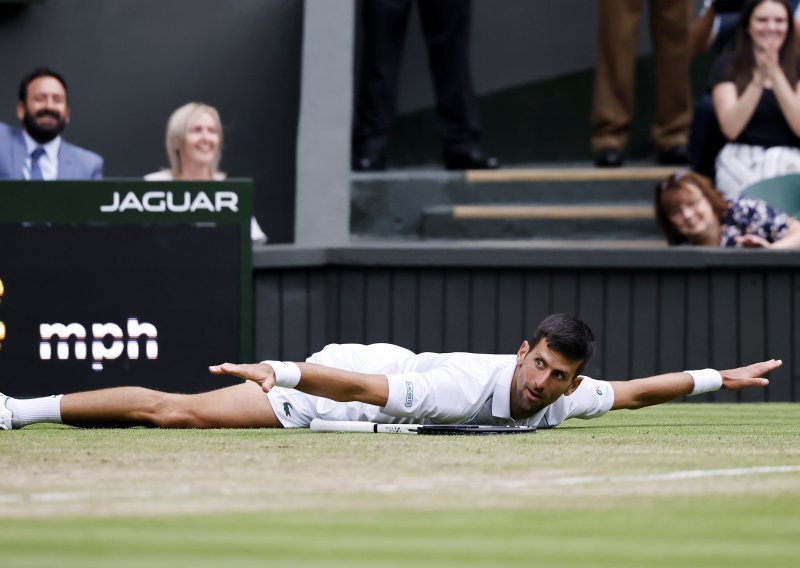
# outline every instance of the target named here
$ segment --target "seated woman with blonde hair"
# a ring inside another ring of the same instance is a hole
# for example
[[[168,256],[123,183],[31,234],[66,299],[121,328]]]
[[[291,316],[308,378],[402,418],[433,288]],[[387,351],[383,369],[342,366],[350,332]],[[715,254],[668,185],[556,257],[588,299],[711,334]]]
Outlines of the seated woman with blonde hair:
[[[760,200],[745,197],[728,200],[712,185],[711,180],[700,174],[677,172],[655,187],[655,203],[657,222],[670,245],[689,245],[715,247],[738,247],[784,249],[800,248],[800,222]]]
[[[171,168],[145,175],[144,179],[148,181],[171,181],[175,180],[218,181],[226,179],[226,174],[219,170],[222,152],[223,136],[221,120],[218,111],[212,106],[200,103],[191,102],[175,110],[168,120],[166,132],[166,148]],[[251,237],[253,241],[264,242],[268,239],[259,226],[255,218],[251,218]]]

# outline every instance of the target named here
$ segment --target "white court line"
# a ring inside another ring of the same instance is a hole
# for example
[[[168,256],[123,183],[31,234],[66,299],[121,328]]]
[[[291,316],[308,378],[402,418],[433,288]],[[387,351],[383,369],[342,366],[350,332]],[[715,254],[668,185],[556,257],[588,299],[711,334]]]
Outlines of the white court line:
[[[762,466],[760,467],[721,469],[703,470],[690,470],[641,475],[605,476],[588,476],[557,479],[553,483],[560,485],[575,485],[596,483],[600,482],[619,483],[665,481],[715,477],[729,477],[778,473],[791,473],[800,472],[800,466]]]
[[[79,491],[71,492],[48,492],[21,494],[0,494],[0,504],[76,502],[104,500],[151,500],[206,496],[211,497],[228,497],[268,495],[278,493],[279,489],[249,488],[226,488],[211,490],[193,490],[187,487],[164,490],[150,490],[107,492]],[[652,474],[615,476],[611,475],[585,476],[548,479],[526,480],[498,480],[494,485],[504,488],[517,488],[535,485],[539,487],[550,485],[578,485],[602,483],[641,483],[717,477],[729,477],[800,472],[800,466],[783,465],[740,468],[701,470],[687,470]],[[373,487],[373,490],[384,493],[392,493],[406,489],[400,485],[393,484]],[[416,490],[437,489],[435,484],[428,483],[423,487],[415,485]],[[357,488],[361,493],[365,488]]]
[[[227,488],[205,491],[197,491],[187,487],[164,490],[151,490],[95,492],[91,491],[30,493],[26,494],[0,494],[0,505],[27,502],[36,503],[77,502],[109,499],[120,500],[149,500],[188,497],[198,497],[204,495],[212,497],[245,496],[252,496],[274,494],[277,490]]]

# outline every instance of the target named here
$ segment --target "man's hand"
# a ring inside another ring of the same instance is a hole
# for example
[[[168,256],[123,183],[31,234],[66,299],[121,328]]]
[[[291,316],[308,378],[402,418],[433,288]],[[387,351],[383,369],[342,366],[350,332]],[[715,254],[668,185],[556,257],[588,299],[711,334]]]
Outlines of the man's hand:
[[[737,390],[749,387],[766,387],[770,382],[762,376],[778,368],[783,364],[781,360],[772,359],[768,361],[752,364],[747,366],[734,369],[719,371],[723,379],[722,389]]]
[[[263,363],[249,364],[238,364],[224,363],[220,365],[210,366],[209,370],[212,374],[221,375],[226,374],[234,376],[254,382],[260,386],[264,392],[268,392],[275,384],[275,373],[271,366]]]

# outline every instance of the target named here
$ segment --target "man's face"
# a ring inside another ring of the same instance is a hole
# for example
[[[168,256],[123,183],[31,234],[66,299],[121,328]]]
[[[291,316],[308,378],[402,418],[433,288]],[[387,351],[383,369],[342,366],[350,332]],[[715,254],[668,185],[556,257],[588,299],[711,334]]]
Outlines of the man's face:
[[[36,141],[43,144],[49,142],[61,133],[69,121],[69,111],[66,92],[62,84],[55,77],[44,76],[34,79],[28,86],[26,100],[17,104],[17,114],[26,131]]]
[[[546,339],[542,339],[531,348],[525,340],[517,353],[517,364],[511,386],[511,414],[514,419],[527,418],[557,400],[561,395],[571,395],[583,379],[576,375],[583,361],[569,359],[548,347]]]

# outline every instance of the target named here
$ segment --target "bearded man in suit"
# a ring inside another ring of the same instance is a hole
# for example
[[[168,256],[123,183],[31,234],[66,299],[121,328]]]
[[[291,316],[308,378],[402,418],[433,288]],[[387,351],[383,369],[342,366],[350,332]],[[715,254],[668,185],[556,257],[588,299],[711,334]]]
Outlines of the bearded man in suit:
[[[33,180],[84,180],[101,179],[103,175],[103,158],[97,154],[67,142],[60,136],[70,119],[66,82],[61,75],[49,69],[37,68],[22,79],[20,86],[17,112],[22,128],[0,123],[0,179]]]

